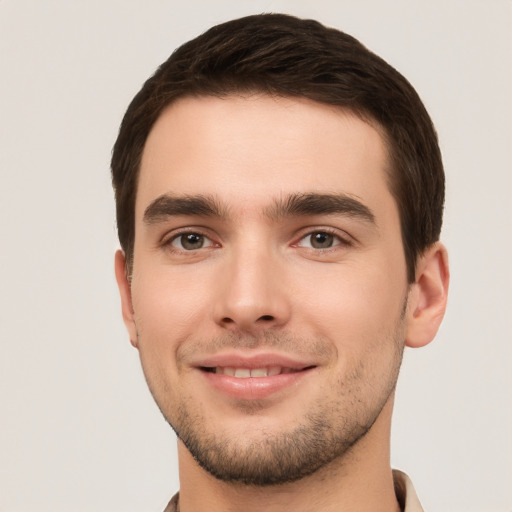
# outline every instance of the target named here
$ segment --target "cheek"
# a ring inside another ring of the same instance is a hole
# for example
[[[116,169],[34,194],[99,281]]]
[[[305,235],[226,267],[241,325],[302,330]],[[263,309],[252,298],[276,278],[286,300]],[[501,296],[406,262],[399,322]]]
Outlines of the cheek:
[[[144,349],[175,351],[177,343],[191,335],[191,329],[199,326],[198,318],[205,318],[205,307],[208,303],[207,292],[210,288],[207,281],[190,267],[179,272],[163,271],[134,274],[132,288],[133,306],[138,330]]]
[[[336,349],[337,356],[333,363],[331,386],[351,395],[362,397],[367,401],[378,401],[381,397],[380,392],[387,393],[395,381],[401,360],[401,354],[405,333],[401,316],[405,298],[403,280],[392,280],[387,273],[364,273],[364,277],[356,272],[347,272],[347,275],[339,275],[337,279],[332,279],[328,291],[317,295],[316,303],[309,308],[309,318],[305,318],[305,324],[314,325],[316,330],[313,334],[328,340]]]
[[[374,343],[395,329],[402,313],[406,287],[405,272],[400,268],[385,269],[383,265],[378,266],[369,262],[364,266],[341,265],[322,270],[326,275],[316,275],[315,279],[305,280],[298,295],[303,297],[301,309],[305,324],[315,325],[319,335],[343,345],[343,349],[363,350],[368,343]],[[325,282],[323,286],[318,285]]]
[[[200,299],[198,301],[199,283],[190,279],[182,279],[161,270],[157,272],[134,272],[132,287],[133,306],[138,335],[138,347],[142,368],[147,382],[152,394],[162,410],[168,412],[177,398],[183,391],[180,387],[179,371],[176,360],[176,352],[180,344],[194,333],[192,326],[197,325],[197,316],[201,314]]]

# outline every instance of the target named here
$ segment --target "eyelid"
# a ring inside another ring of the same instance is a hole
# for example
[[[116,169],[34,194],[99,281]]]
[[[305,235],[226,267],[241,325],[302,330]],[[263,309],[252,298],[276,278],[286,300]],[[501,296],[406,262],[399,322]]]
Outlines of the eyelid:
[[[210,229],[199,226],[185,226],[187,227],[177,228],[167,232],[159,239],[158,246],[179,252],[195,252],[192,250],[181,249],[172,245],[173,241],[186,234],[196,234],[201,236],[208,240],[210,244],[197,250],[215,247],[220,247],[223,245],[216,240],[218,236],[213,236]],[[340,229],[327,226],[309,226],[299,230],[294,237],[294,242],[290,245],[301,248],[300,244],[304,239],[316,233],[325,233],[334,236],[339,242],[329,248],[324,249],[308,248],[317,251],[323,251],[334,250],[340,246],[352,246],[357,244],[357,240],[345,231]],[[308,249],[305,245],[303,248]]]
[[[161,247],[181,252],[193,252],[195,251],[182,249],[173,245],[173,242],[181,237],[181,236],[189,234],[198,234],[212,243],[207,246],[196,250],[207,249],[213,247],[220,247],[220,243],[215,241],[214,237],[210,234],[210,230],[202,227],[190,226],[181,228],[177,228],[169,232],[166,232],[161,238],[158,245]]]
[[[214,246],[215,244],[210,238],[206,236],[199,233],[195,233],[184,233],[171,237],[168,243],[169,245],[178,249],[179,250],[183,250],[187,252],[193,252],[194,250],[198,250],[203,249]],[[204,244],[196,249],[187,249],[183,247],[179,247],[177,242],[182,240],[183,236],[188,235],[186,234],[191,234],[196,235],[201,238]]]
[[[335,228],[323,226],[316,226],[302,229],[300,233],[296,236],[296,241],[291,245],[295,246],[308,248],[317,251],[327,251],[330,249],[334,249],[339,246],[351,246],[355,244],[356,240],[346,232]],[[305,238],[317,233],[325,233],[331,235],[337,239],[339,243],[336,243],[331,247],[324,249],[318,249],[299,245]]]

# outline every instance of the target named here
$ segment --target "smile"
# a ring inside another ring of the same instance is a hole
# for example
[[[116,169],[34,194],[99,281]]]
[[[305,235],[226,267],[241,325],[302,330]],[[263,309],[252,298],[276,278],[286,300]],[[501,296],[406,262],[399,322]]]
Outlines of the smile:
[[[213,373],[242,379],[251,378],[258,378],[275,376],[284,374],[294,373],[303,370],[278,366],[270,366],[272,367],[252,368],[219,367],[209,368],[204,368],[204,370]]]
[[[254,360],[249,364],[239,361],[237,365],[232,363],[218,365],[220,361],[214,365],[202,366],[197,367],[210,388],[227,397],[249,401],[266,399],[284,392],[288,389],[292,389],[300,383],[315,374],[317,369],[317,365],[304,365],[288,362],[280,365],[275,361],[271,363],[260,362],[256,365]]]

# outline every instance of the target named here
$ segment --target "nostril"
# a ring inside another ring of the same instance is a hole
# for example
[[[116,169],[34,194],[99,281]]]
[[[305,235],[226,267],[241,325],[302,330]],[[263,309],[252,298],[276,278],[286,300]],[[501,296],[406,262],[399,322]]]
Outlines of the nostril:
[[[226,327],[232,325],[237,325],[242,328],[248,328],[249,325],[254,324],[254,326],[259,325],[265,324],[266,325],[272,322],[276,321],[276,317],[272,315],[263,315],[255,319],[257,320],[251,319],[247,320],[247,325],[245,318],[236,319],[231,317],[223,317],[220,322]]]

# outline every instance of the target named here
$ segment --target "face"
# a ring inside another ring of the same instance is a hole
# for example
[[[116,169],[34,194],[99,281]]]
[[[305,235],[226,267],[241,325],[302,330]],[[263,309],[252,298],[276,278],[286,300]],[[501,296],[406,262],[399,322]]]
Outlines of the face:
[[[125,318],[133,343],[137,346],[148,385],[163,414],[201,466],[220,479],[263,485],[298,479],[335,460],[342,460],[349,448],[358,444],[391,400],[400,365],[406,326],[404,313],[408,290],[398,211],[386,182],[387,152],[378,130],[349,113],[310,101],[256,95],[243,97],[181,99],[164,111],[151,132],[143,153],[137,197],[134,260],[131,283],[124,295]]]

